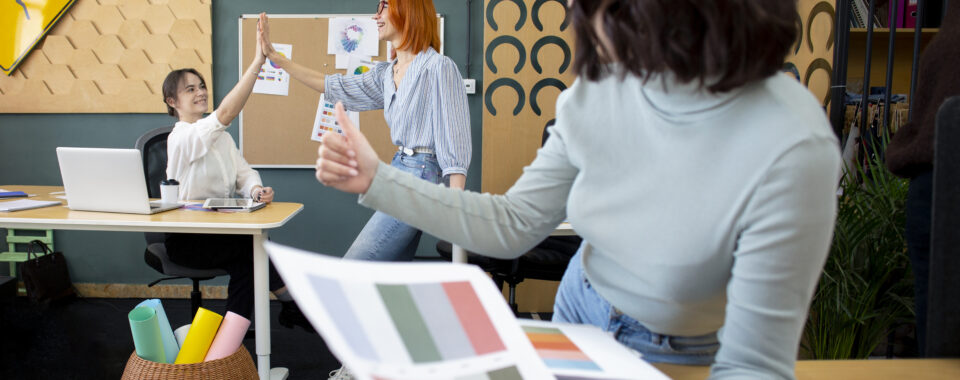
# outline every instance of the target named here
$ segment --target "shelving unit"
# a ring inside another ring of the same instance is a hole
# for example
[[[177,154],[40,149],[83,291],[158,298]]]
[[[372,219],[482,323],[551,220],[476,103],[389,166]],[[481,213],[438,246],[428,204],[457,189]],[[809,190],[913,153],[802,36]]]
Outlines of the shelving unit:
[[[897,28],[895,34],[895,51],[893,63],[894,69],[891,87],[894,94],[908,94],[910,90],[910,81],[912,66],[914,35],[914,28]],[[849,54],[847,70],[847,84],[856,85],[858,89],[862,86],[862,82],[866,48],[867,32],[866,28],[851,28],[849,35]],[[889,28],[875,28],[873,32],[873,39],[870,81],[870,86],[884,86],[887,67],[888,48],[890,32]],[[934,28],[923,28],[921,32],[921,53],[940,29]]]

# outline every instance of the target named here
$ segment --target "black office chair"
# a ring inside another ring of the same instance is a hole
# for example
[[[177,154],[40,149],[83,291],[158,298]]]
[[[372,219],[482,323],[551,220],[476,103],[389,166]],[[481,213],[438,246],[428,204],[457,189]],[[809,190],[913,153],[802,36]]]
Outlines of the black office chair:
[[[960,297],[960,287],[956,287],[960,279],[960,236],[956,232],[960,226],[960,194],[957,190],[960,186],[960,152],[957,148],[960,143],[960,95],[946,99],[941,106],[936,117],[934,149],[931,233],[929,267],[929,278],[925,356],[930,357],[960,357],[960,305],[957,301]]]
[[[508,302],[515,315],[519,312],[516,300],[516,286],[526,279],[531,279],[551,281],[560,281],[572,256],[577,252],[582,241],[579,236],[550,236],[522,256],[512,260],[505,260],[487,257],[471,252],[467,252],[468,263],[477,265],[485,271],[491,274],[493,280],[500,290],[505,282],[509,285]],[[440,256],[449,260],[452,256],[452,244],[442,240],[437,243],[436,248]],[[547,129],[555,122],[551,120],[545,125],[542,137],[542,145],[546,143],[549,136]]]
[[[200,290],[200,281],[212,279],[217,276],[228,275],[224,269],[196,269],[183,266],[170,261],[165,244],[165,233],[144,233],[147,244],[144,254],[144,259],[146,263],[160,273],[166,276],[147,284],[151,287],[164,280],[188,278],[192,280],[193,284],[191,295],[191,321],[198,308],[202,306],[202,296]],[[166,178],[167,154],[167,137],[174,127],[163,127],[148,131],[138,139],[135,146],[141,153],[149,197],[154,198],[160,198],[160,191],[159,182]]]

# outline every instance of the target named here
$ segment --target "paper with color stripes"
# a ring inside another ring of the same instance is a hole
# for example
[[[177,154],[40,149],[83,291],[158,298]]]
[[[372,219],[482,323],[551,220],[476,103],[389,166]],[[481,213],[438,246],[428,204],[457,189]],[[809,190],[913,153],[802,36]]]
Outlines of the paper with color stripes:
[[[475,266],[449,263],[387,263],[347,260],[299,250],[266,241],[265,248],[298,305],[324,339],[331,351],[359,379],[484,379],[495,380],[550,379],[555,378],[539,358],[500,293],[489,278]]]
[[[641,355],[621,344],[606,332],[595,326],[559,323],[520,319],[519,324],[546,365],[558,378],[595,379],[661,379],[665,380],[670,379],[654,367],[641,359]]]

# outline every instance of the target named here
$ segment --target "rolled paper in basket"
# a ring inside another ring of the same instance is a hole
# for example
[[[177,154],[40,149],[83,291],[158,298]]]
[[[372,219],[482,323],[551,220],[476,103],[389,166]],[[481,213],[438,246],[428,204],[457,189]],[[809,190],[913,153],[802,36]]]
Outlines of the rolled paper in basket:
[[[209,361],[224,358],[230,356],[238,350],[247,331],[251,323],[250,320],[232,312],[227,312],[206,355],[203,361]]]
[[[202,362],[211,344],[223,317],[218,314],[203,308],[199,308],[174,364],[190,364]]]
[[[171,326],[168,320],[161,302],[159,299],[151,299],[141,302],[137,307],[145,306],[153,308],[156,312],[157,318],[166,359],[168,364],[172,363],[177,356],[179,351],[179,345],[176,340]]]
[[[166,359],[156,312],[153,308],[147,307],[137,307],[127,314],[137,355],[143,359],[159,363],[166,363]]]
[[[191,325],[187,324],[180,327],[175,330],[174,333],[176,340],[177,340],[178,346],[182,347]]]

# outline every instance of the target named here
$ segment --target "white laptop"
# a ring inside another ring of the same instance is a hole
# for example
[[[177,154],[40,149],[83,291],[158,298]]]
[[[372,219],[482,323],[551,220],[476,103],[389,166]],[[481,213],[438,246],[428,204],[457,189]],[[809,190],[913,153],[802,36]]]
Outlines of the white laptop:
[[[83,148],[57,147],[57,153],[61,175],[68,203],[68,207],[72,210],[144,214],[151,214],[178,208],[179,203],[163,204],[158,201],[150,202],[148,195],[140,151],[135,149]]]

